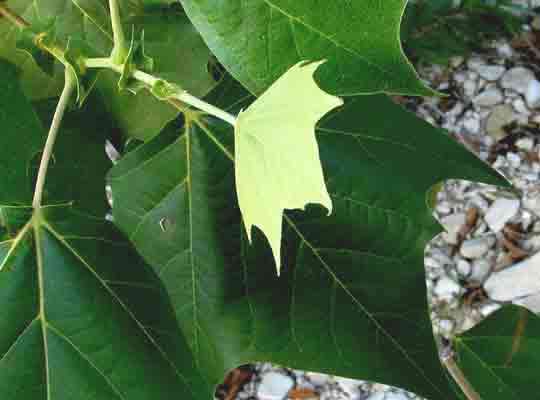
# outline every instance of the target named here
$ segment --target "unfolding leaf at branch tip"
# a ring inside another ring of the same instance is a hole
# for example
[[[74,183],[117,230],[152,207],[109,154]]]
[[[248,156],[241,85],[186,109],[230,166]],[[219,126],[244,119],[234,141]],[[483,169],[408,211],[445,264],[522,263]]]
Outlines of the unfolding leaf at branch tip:
[[[315,203],[323,205],[330,215],[332,208],[332,203],[325,184],[315,133],[315,125],[326,113],[343,104],[342,100],[321,90],[314,81],[313,74],[324,61],[309,63],[302,61],[291,68],[250,106],[239,114],[235,128],[236,189],[240,208],[249,240],[251,241],[251,229],[254,225],[260,228],[267,238],[275,259],[278,276],[280,272],[281,256],[282,219],[284,209],[305,209],[306,204]]]

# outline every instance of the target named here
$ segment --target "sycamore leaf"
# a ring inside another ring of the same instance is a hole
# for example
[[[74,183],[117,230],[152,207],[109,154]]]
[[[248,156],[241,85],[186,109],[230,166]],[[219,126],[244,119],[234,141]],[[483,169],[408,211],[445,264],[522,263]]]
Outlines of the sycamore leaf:
[[[319,60],[328,59],[327,63],[317,71],[316,79],[324,90],[339,96],[347,96],[385,91],[394,93],[428,95],[433,93],[420,80],[404,54],[399,39],[400,24],[407,0],[335,0],[331,1],[309,0],[180,0],[187,14],[217,58],[234,77],[253,93],[259,95],[290,67],[303,59]]]
[[[239,114],[235,129],[236,185],[239,203],[248,237],[251,243],[251,228],[255,225],[261,229],[269,241],[276,263],[278,276],[280,272],[282,221],[284,209],[304,209],[308,203],[318,203],[326,207],[330,214],[332,210],[332,203],[325,184],[315,133],[315,125],[326,113],[343,104],[342,100],[321,90],[314,81],[313,74],[323,62],[311,63],[299,62],[279,79],[256,101],[244,111]]]
[[[266,361],[295,368],[379,382],[404,388],[431,400],[457,400],[463,397],[455,392],[441,366],[432,333],[425,288],[424,247],[441,229],[426,204],[426,196],[438,182],[452,177],[504,185],[502,177],[438,129],[402,109],[384,95],[354,97],[317,124],[316,131],[327,188],[333,203],[333,213],[328,217],[321,206],[309,206],[305,212],[287,211],[283,227],[283,264],[280,278],[276,277],[274,261],[262,233],[253,231],[253,245],[248,245],[234,189],[234,133],[229,125],[195,112],[182,129],[172,124],[155,138],[123,156],[108,175],[114,199],[113,208],[114,220],[162,280],[174,307],[182,335],[190,347],[197,369],[211,390],[230,368],[256,361]],[[205,101],[235,114],[252,100],[240,86],[224,82]]]
[[[193,357],[175,322],[171,307],[157,278],[112,225],[104,220],[104,175],[110,164],[103,151],[104,137],[114,128],[106,117],[96,113],[98,104],[90,97],[84,109],[66,113],[54,151],[54,160],[47,176],[45,204],[38,212],[30,206],[33,189],[34,161],[38,160],[46,130],[18,85],[15,67],[0,61],[0,127],[0,146],[0,215],[0,400],[59,400],[63,399],[108,400],[130,399],[145,400],[178,398],[188,400],[209,399],[212,392],[196,368]],[[50,119],[52,112],[47,104],[39,104],[39,116],[44,120]]]

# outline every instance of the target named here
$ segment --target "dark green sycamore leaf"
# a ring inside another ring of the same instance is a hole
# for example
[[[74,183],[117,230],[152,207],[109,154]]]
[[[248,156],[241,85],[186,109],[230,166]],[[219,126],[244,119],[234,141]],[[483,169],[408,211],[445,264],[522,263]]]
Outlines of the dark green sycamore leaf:
[[[538,349],[540,342],[540,320],[538,316],[521,307],[515,306],[506,306],[489,317],[480,324],[454,340],[454,344],[457,351],[457,362],[472,385],[479,393],[483,399],[496,400],[515,400],[529,398],[537,398],[537,386],[536,373],[540,364],[540,353]]]
[[[302,60],[318,61],[328,59],[315,76],[325,91],[342,96],[380,92],[386,92],[428,95],[432,93],[420,80],[404,54],[399,40],[400,24],[407,0],[336,0],[330,1],[308,0],[180,0],[189,16],[213,52],[234,77],[255,94],[259,94],[290,68]]]
[[[230,127],[197,113],[187,114],[185,126],[181,131],[171,126],[155,139],[127,154],[112,170],[109,176],[114,198],[114,220],[162,280],[172,302],[183,336],[189,345],[199,370],[211,386],[220,381],[225,371],[244,363],[264,360],[296,368],[376,381],[405,388],[433,400],[458,398],[441,367],[433,338],[427,303],[423,261],[424,247],[440,230],[427,206],[427,193],[436,183],[449,178],[460,178],[502,185],[507,184],[499,175],[439,130],[403,110],[383,95],[355,97],[321,121],[317,132],[326,183],[334,204],[333,214],[327,217],[325,208],[312,206],[305,212],[288,212],[283,224],[282,275],[276,278],[274,262],[268,245],[260,231],[254,231],[253,246],[248,244],[237,205],[234,186],[233,133]],[[249,96],[235,84],[227,88],[224,84],[207,100],[222,107],[233,104],[232,113],[249,104]],[[380,118],[380,110],[385,110],[385,118]]]
[[[134,28],[138,39],[141,31],[145,31],[145,48],[147,55],[156,60],[154,73],[176,82],[197,96],[204,96],[216,83],[207,67],[212,55],[198,33],[181,9],[163,3],[148,5],[143,1],[120,0],[125,30],[128,36]],[[107,0],[13,0],[8,6],[31,23],[34,31],[40,29],[49,34],[48,40],[56,42],[64,49],[69,39],[85,42],[85,55],[95,57],[107,57],[112,49],[112,37]],[[97,86],[109,110],[127,135],[145,140],[155,135],[178,114],[178,110],[156,99],[146,89],[135,94],[126,91],[118,92],[118,74],[108,71],[101,74]],[[21,78],[26,95],[34,99],[58,95],[64,75],[59,65],[51,66],[51,56],[32,48],[28,38],[17,28],[0,19],[0,56],[18,65],[23,71]],[[54,69],[53,77],[38,68],[36,61],[49,72]],[[24,40],[20,41],[22,48],[17,48],[17,39],[22,36]]]
[[[192,400],[211,397],[211,393],[195,367],[192,355],[177,326],[171,306],[158,279],[114,227],[103,219],[104,172],[110,163],[103,157],[103,140],[98,148],[87,140],[85,129],[104,130],[111,129],[104,118],[89,123],[77,113],[73,118],[68,114],[68,127],[60,132],[55,161],[47,180],[48,200],[56,203],[47,205],[36,211],[26,205],[31,202],[32,160],[42,145],[44,130],[18,85],[13,67],[0,61],[0,123],[2,127],[0,161],[2,166],[9,162],[9,169],[0,169],[0,303],[0,398],[14,400],[123,400],[127,399],[146,400],[177,398]],[[40,107],[42,115],[48,115],[45,105]],[[74,201],[58,203],[57,199]],[[85,173],[79,163],[84,163]]]

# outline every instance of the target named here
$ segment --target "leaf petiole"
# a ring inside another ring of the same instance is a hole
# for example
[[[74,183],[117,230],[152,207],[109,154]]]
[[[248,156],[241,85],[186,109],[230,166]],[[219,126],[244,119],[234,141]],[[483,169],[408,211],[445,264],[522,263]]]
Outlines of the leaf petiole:
[[[114,45],[111,54],[111,59],[115,64],[120,65],[124,63],[126,58],[128,54],[128,48],[123,29],[121,22],[119,6],[117,0],[109,0],[109,5],[111,21],[113,33],[113,39]]]
[[[65,68],[65,80],[64,87],[57,105],[49,131],[43,152],[38,172],[32,205],[35,210],[40,209],[41,205],[44,186],[47,172],[56,139],[65,111],[67,108],[70,99],[76,87],[76,78],[73,73],[69,68]]]
[[[1,2],[0,3],[0,16],[4,17],[5,18],[11,23],[22,29],[24,29],[30,26],[30,24],[21,17],[8,8],[6,5]]]
[[[198,109],[216,117],[234,126],[236,123],[236,117],[233,115],[198,98],[192,95],[188,92],[164,80],[137,69],[131,70],[131,78],[143,83],[150,89],[156,88],[158,85],[177,89],[171,91],[165,96],[160,96],[160,100],[177,100],[190,105]],[[117,65],[108,58],[88,58],[83,61],[86,68],[99,68],[110,69],[122,75],[123,70],[122,65]]]

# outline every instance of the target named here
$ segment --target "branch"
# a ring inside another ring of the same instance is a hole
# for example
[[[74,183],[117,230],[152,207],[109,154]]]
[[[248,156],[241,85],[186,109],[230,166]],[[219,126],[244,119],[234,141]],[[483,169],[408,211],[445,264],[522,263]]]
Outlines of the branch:
[[[234,126],[236,123],[236,117],[233,115],[198,98],[184,90],[177,92],[166,99],[167,101],[176,100],[194,107],[218,118]],[[121,65],[116,65],[107,58],[90,58],[83,61],[87,69],[88,68],[103,68],[110,69],[120,74],[123,73],[123,69]],[[151,89],[156,83],[161,82],[167,84],[171,84],[159,78],[139,70],[134,69],[131,73],[131,78],[144,83],[147,88]]]
[[[64,87],[57,105],[49,131],[43,152],[38,172],[33,201],[32,205],[34,209],[38,209],[41,207],[42,197],[46,176],[56,139],[60,126],[62,120],[70,98],[76,86],[76,78],[67,67],[65,70],[65,80]]]
[[[30,26],[30,24],[21,17],[11,10],[4,4],[0,2],[0,16],[4,17],[11,23],[22,29],[26,28]]]

